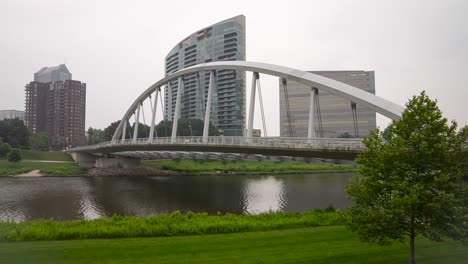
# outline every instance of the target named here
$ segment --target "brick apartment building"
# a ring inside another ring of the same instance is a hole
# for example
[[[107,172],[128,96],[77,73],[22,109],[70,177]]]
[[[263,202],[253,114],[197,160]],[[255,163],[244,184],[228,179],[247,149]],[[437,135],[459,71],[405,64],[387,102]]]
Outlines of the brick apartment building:
[[[63,148],[82,145],[86,144],[85,131],[86,84],[75,80],[71,80],[72,76],[64,64],[58,66],[49,68],[45,67],[34,75],[34,81],[29,83],[25,87],[26,98],[25,103],[25,125],[34,133],[38,133],[42,132],[47,133],[49,137],[63,142]]]

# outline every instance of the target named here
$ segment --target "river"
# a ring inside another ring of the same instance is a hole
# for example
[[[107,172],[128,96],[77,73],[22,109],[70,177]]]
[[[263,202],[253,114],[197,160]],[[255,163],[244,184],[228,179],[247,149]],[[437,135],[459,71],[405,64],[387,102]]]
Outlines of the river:
[[[258,213],[270,211],[283,211],[298,212],[318,208],[332,207],[343,209],[350,205],[350,201],[346,199],[344,188],[352,173],[321,173],[306,175],[264,175],[260,176],[218,175],[186,176],[120,177],[0,177],[0,221],[13,221],[18,222],[35,219],[54,219],[58,220],[81,219],[93,219],[114,215],[112,214],[145,216],[150,214],[169,213],[178,210],[185,212],[189,211],[215,213]]]

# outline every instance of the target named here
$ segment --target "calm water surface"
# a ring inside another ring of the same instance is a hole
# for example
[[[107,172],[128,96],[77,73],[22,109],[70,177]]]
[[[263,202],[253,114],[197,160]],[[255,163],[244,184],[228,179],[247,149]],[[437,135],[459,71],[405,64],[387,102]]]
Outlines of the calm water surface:
[[[296,212],[319,208],[325,208],[331,205],[337,208],[345,208],[351,204],[345,197],[344,187],[352,173],[331,173],[329,174],[257,176],[212,175],[208,176],[168,176],[142,177],[62,177],[20,178],[4,177],[0,178],[0,220],[21,221],[42,218],[52,218],[60,220],[73,219],[93,219],[117,214],[122,215],[146,215],[171,212],[176,210],[214,213],[221,212],[240,213],[244,212],[255,213],[270,211],[291,211]]]

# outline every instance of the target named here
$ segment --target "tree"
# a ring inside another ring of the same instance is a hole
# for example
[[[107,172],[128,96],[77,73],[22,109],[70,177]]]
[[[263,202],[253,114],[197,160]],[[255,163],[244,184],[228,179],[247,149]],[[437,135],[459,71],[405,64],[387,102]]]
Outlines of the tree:
[[[66,146],[65,144],[65,140],[61,137],[50,137],[49,140],[49,146],[51,150],[58,151],[64,150]]]
[[[31,134],[30,139],[30,143],[31,149],[41,151],[48,151],[49,149],[49,139],[47,134],[45,133],[34,133],[36,134]]]
[[[7,156],[7,155],[11,150],[11,146],[7,143],[3,143],[1,139],[0,141],[0,158],[3,158]]]
[[[338,138],[353,138],[353,137],[350,133],[346,132],[343,133],[339,135],[338,134]]]
[[[178,122],[177,133],[178,136],[202,136],[204,127],[204,121],[199,119],[180,118]],[[158,137],[169,137],[172,135],[172,131],[173,121],[166,121],[162,120],[156,127],[155,131],[156,130]],[[209,136],[219,136],[218,130],[210,121],[209,128]]]
[[[2,138],[5,143],[9,143],[12,147],[17,148],[29,148],[30,141],[29,140],[29,133],[28,129],[24,125],[23,121],[17,119],[8,119],[0,120],[0,138]]]
[[[18,162],[22,160],[22,154],[20,150],[18,149],[13,149],[8,153],[7,157],[8,161],[13,162]]]
[[[104,141],[111,141],[114,134],[120,122],[120,120],[113,122],[107,127],[103,130],[104,136]],[[127,130],[128,128],[128,123],[127,125]]]
[[[88,145],[92,145],[100,143],[106,141],[104,131],[101,129],[97,129],[90,127],[87,132],[88,137],[87,140]]]
[[[390,244],[394,240],[402,241],[406,236],[410,239],[410,263],[415,263],[415,238],[420,235],[436,241],[446,238],[466,239],[468,227],[468,195],[461,178],[461,170],[463,155],[462,145],[468,138],[467,126],[457,133],[457,125],[454,121],[449,125],[434,101],[430,100],[424,91],[419,96],[415,96],[408,102],[400,120],[391,123],[385,136],[378,128],[363,140],[367,150],[357,157],[358,173],[347,187],[347,192],[354,205],[348,209],[348,224],[352,231],[356,231],[363,241],[376,242],[382,245]]]

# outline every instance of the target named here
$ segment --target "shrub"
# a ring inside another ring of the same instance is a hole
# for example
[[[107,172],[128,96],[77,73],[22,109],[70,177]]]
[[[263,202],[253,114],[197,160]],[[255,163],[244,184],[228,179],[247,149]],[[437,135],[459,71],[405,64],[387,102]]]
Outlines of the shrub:
[[[0,140],[0,158],[2,158],[6,157],[6,156],[11,150],[11,146],[7,143],[2,143]]]
[[[18,149],[12,149],[7,155],[7,157],[8,161],[13,162],[18,162],[22,160],[22,155],[20,150]]]

